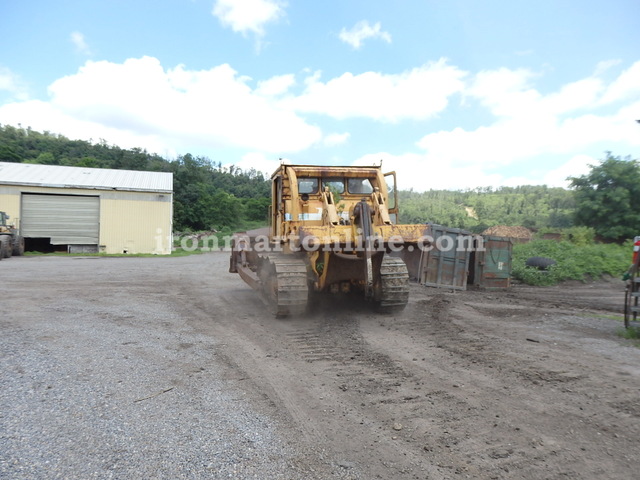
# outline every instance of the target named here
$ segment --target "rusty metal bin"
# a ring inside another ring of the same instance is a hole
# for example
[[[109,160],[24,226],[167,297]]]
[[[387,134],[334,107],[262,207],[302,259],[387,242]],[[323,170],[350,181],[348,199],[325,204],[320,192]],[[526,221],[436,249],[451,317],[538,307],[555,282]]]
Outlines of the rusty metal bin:
[[[432,244],[423,249],[420,261],[420,283],[426,286],[459,290],[465,290],[467,284],[470,254],[474,247],[474,237],[470,232],[465,230],[445,227],[440,225],[430,224],[427,233],[433,240]]]
[[[475,248],[470,257],[469,278],[468,283],[477,288],[488,289],[502,289],[511,287],[511,275],[513,242],[511,238],[486,235],[481,236],[477,235]]]

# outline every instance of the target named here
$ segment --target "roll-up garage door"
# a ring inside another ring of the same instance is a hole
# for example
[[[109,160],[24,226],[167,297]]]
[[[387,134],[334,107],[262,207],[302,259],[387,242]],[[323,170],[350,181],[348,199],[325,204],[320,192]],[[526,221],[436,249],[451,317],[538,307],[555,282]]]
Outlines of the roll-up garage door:
[[[21,227],[23,236],[29,238],[50,238],[51,245],[97,245],[99,241],[99,197],[94,196],[22,194]]]

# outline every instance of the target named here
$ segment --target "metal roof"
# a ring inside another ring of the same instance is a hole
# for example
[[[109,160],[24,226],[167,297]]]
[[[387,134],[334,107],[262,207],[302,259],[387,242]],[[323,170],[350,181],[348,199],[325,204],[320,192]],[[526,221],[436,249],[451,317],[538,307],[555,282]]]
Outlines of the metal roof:
[[[135,171],[46,165],[34,164],[0,162],[0,185],[18,185],[48,187],[111,190],[138,191],[144,191],[170,193],[173,191],[173,174],[164,172]]]

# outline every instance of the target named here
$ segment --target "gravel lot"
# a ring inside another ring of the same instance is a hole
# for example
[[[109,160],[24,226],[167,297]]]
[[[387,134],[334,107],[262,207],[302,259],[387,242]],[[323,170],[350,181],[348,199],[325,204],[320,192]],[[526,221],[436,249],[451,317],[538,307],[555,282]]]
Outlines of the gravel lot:
[[[178,258],[21,257],[3,261],[0,357],[0,478],[20,479],[151,478],[323,479],[328,478],[435,479],[446,478],[545,479],[636,478],[636,451],[640,444],[640,349],[618,336],[624,286],[620,280],[549,288],[516,287],[504,292],[449,292],[412,285],[410,304],[401,316],[378,316],[361,304],[334,302],[302,318],[270,319],[255,292],[228,271],[227,253],[211,253]]]
[[[176,267],[186,271],[202,260],[201,256],[182,259],[108,258],[45,258],[23,257],[1,263],[4,271],[11,274],[1,284],[3,312],[0,353],[0,478],[25,479],[79,478],[307,478],[315,475],[298,465],[305,454],[280,437],[277,423],[269,414],[269,407],[249,399],[242,387],[243,379],[219,361],[220,343],[216,336],[204,335],[189,327],[179,304],[172,301]]]

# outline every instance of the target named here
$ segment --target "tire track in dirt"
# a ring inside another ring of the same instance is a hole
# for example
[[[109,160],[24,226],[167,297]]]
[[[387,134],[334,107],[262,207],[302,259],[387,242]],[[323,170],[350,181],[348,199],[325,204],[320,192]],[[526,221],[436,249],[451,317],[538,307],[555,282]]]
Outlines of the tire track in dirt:
[[[403,445],[392,439],[393,421],[362,409],[362,399],[359,391],[365,386],[368,393],[391,389],[402,374],[386,359],[370,351],[360,335],[357,309],[346,313],[333,310],[320,311],[307,317],[276,319],[264,316],[261,304],[254,301],[255,292],[247,289],[219,290],[215,296],[203,294],[206,288],[188,284],[182,286],[182,292],[188,295],[187,303],[179,308],[187,310],[191,325],[216,337],[220,345],[217,356],[229,366],[232,377],[245,379],[242,384],[254,396],[286,425],[297,442],[303,441],[318,457],[320,462],[329,465],[334,478],[423,478],[424,473],[432,471],[430,478],[441,478],[421,457],[408,459]],[[358,364],[368,372],[363,376],[359,369]]]
[[[337,414],[337,431],[347,434],[343,448],[360,456],[364,454],[370,459],[360,465],[365,470],[365,478],[423,478],[424,472],[430,472],[431,478],[443,478],[431,464],[424,462],[425,458],[420,451],[414,453],[400,438],[402,433],[394,421],[393,409],[396,404],[423,401],[416,394],[401,394],[402,384],[416,380],[387,356],[373,349],[363,337],[359,327],[364,315],[354,312],[338,312],[327,306],[304,320],[286,324],[287,351],[291,353],[292,366],[304,361],[312,378],[321,378],[323,400],[333,405],[331,411]],[[329,426],[329,430],[336,432],[336,428]]]
[[[639,385],[630,366],[617,367],[604,357],[595,356],[604,366],[595,364],[573,329],[577,319],[568,300],[559,308],[541,306],[540,298],[520,298],[512,292],[497,293],[459,292],[452,294],[412,285],[412,299],[404,314],[387,317],[376,316],[360,305],[326,305],[309,316],[279,320],[266,317],[255,293],[236,281],[215,280],[222,290],[214,295],[204,289],[196,296],[201,312],[217,310],[214,322],[202,312],[202,324],[215,323],[212,332],[226,345],[225,352],[250,394],[270,404],[272,412],[284,421],[292,436],[318,448],[333,474],[356,478],[529,478],[587,478],[592,477],[627,478],[633,468],[627,445],[636,445],[639,424],[633,411],[633,385]],[[614,389],[618,373],[623,381],[635,381],[624,388]]]
[[[574,359],[569,344],[550,347],[546,344],[528,343],[525,338],[532,332],[523,332],[522,338],[513,338],[513,332],[499,329],[512,327],[510,315],[505,313],[513,311],[513,306],[491,306],[498,311],[484,326],[473,320],[481,312],[460,301],[460,295],[435,293],[422,306],[419,301],[411,313],[408,333],[397,322],[394,326],[398,336],[405,335],[397,343],[405,346],[416,337],[422,339],[427,334],[442,354],[436,355],[433,364],[445,366],[442,377],[458,378],[459,389],[449,387],[448,391],[457,393],[467,389],[473,390],[473,395],[485,399],[494,397],[496,402],[506,403],[510,408],[496,416],[492,435],[490,424],[494,422],[489,415],[494,406],[480,404],[481,417],[475,421],[475,432],[462,422],[453,422],[448,426],[460,432],[471,432],[468,438],[477,437],[485,423],[483,435],[492,446],[487,449],[466,445],[465,451],[469,452],[474,464],[483,465],[490,459],[495,467],[512,472],[508,478],[536,478],[523,473],[548,470],[548,464],[555,465],[558,472],[538,478],[554,478],[565,474],[576,476],[588,465],[594,473],[602,470],[602,465],[589,459],[581,464],[576,458],[584,457],[584,451],[598,452],[593,442],[601,443],[612,456],[616,450],[613,445],[624,448],[619,434],[602,428],[609,422],[616,423],[615,412],[603,412],[602,406],[592,402],[590,390],[599,390],[599,383],[592,383],[588,365]],[[450,417],[450,410],[444,406],[436,417]],[[558,425],[572,425],[565,431],[559,431]],[[496,411],[506,410],[499,403],[495,403]],[[622,473],[626,468],[624,459],[619,466]],[[474,372],[464,379],[466,369]],[[466,325],[474,325],[475,329],[471,333]],[[527,437],[532,440],[526,443],[520,440]],[[437,372],[438,368],[430,367],[431,373]],[[475,399],[466,398],[472,405]],[[589,440],[576,441],[576,437]]]
[[[225,366],[223,378],[242,388],[248,394],[242,401],[250,402],[254,408],[277,420],[282,429],[283,437],[295,445],[303,454],[297,463],[296,471],[304,473],[303,478],[333,478],[356,479],[361,478],[355,462],[344,461],[342,456],[332,448],[324,430],[309,420],[308,407],[318,410],[322,407],[310,395],[309,385],[302,381],[300,371],[291,370],[279,360],[286,351],[286,345],[281,342],[283,336],[277,331],[281,324],[275,319],[264,316],[264,305],[255,292],[245,288],[229,288],[226,283],[216,289],[216,295],[209,294],[207,286],[199,285],[186,281],[179,285],[186,301],[177,307],[189,318],[189,324],[198,331],[210,335],[216,339],[215,355],[218,362]]]

